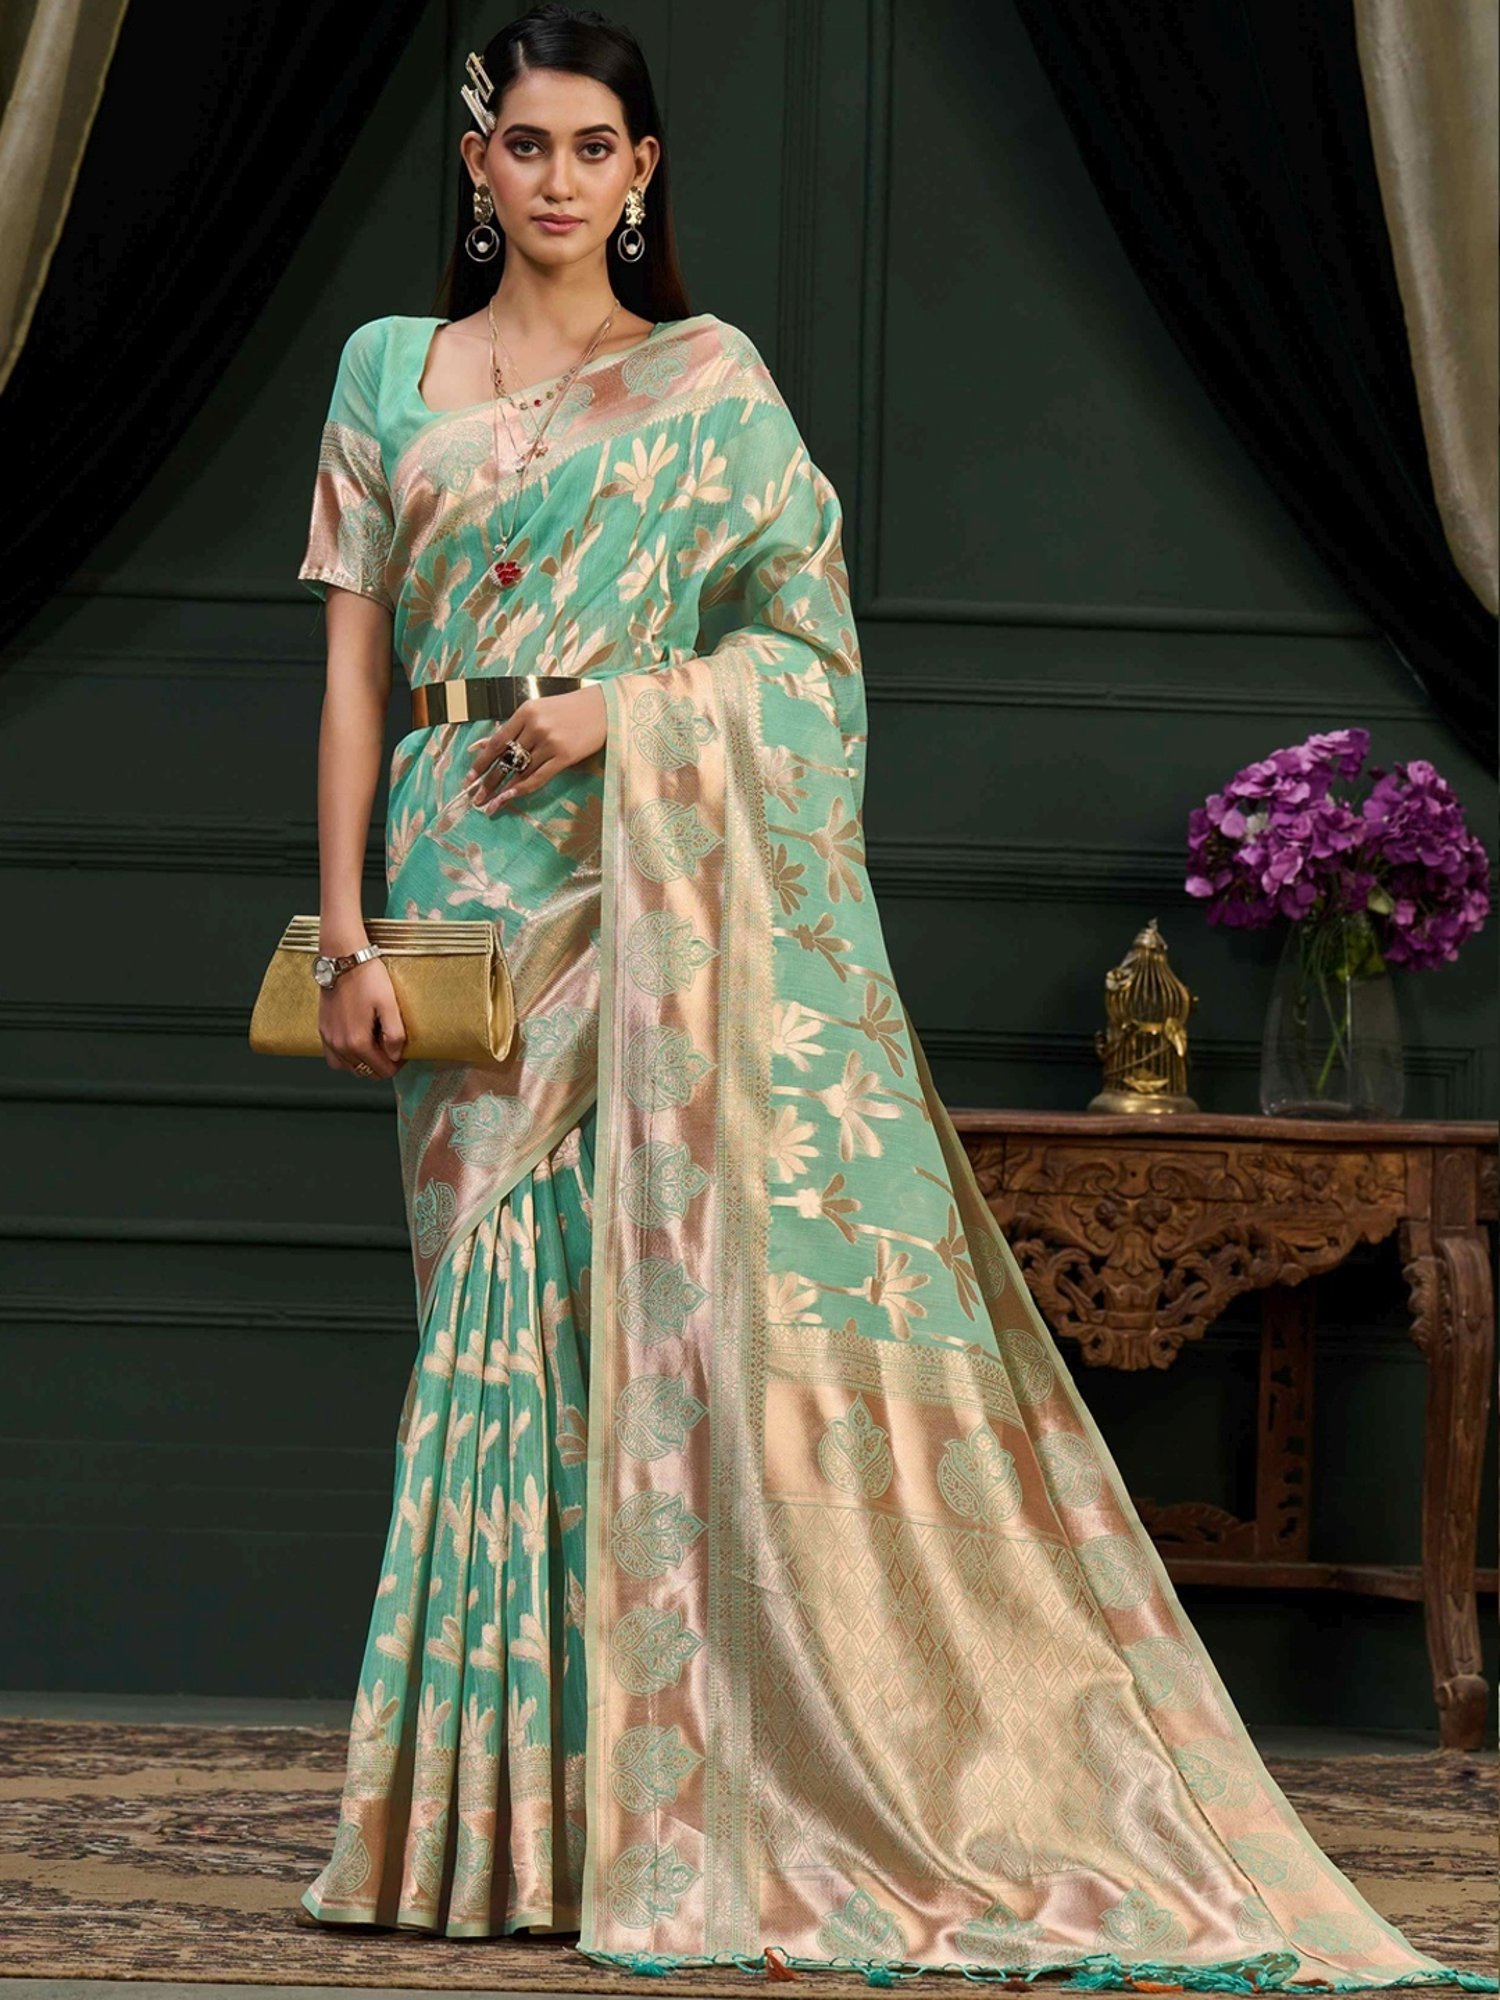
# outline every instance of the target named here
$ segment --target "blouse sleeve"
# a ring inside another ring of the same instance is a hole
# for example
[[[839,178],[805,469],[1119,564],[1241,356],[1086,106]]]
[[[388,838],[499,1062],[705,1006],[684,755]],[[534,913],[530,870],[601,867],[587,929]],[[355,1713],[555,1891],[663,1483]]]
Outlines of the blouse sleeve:
[[[354,330],[343,347],[321,439],[306,552],[297,576],[322,600],[330,584],[370,597],[394,611],[388,576],[394,537],[394,514],[380,449],[377,410],[383,322],[372,321]]]
[[[757,660],[806,685],[811,677],[821,683],[825,707],[831,704],[857,814],[862,811],[866,744],[866,707],[860,647],[852,613],[842,540],[844,512],[831,481],[812,460],[789,409],[752,348],[753,366],[773,395],[752,405],[722,443],[728,460],[729,517],[718,535],[700,598],[699,651],[749,646]]]

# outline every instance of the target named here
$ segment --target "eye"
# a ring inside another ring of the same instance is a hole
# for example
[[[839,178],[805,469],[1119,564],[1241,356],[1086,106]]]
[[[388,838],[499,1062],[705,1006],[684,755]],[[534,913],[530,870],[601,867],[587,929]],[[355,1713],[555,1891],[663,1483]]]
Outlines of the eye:
[[[585,142],[585,150],[598,147],[599,151],[594,157],[608,157],[612,150],[608,142],[597,139]]]
[[[519,146],[534,146],[536,142],[528,138],[519,138],[512,141],[510,148],[514,153]]]

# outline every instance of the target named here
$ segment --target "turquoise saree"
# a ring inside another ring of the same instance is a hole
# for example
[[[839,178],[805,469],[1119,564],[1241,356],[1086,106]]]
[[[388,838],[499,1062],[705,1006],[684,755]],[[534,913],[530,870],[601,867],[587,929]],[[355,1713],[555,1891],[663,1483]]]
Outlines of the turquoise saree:
[[[865,697],[842,552],[840,507],[752,342],[711,313],[662,324],[628,353],[589,362],[565,390],[518,505],[520,581],[503,590],[485,573],[494,475],[491,405],[433,412],[417,390],[436,319],[391,317],[359,327],[344,347],[325,430],[303,580],[369,594],[392,611],[395,649],[412,684],[485,674],[589,675],[604,688],[606,750],[492,817],[462,780],[482,720],[409,731],[390,764],[386,915],[494,920],[512,969],[522,1033],[497,1066],[407,1062],[393,1080],[420,1333],[399,1432],[391,1517],[353,1714],[337,1843],[302,1901],[323,1922],[397,1924],[453,1936],[572,1931],[584,1959],[642,1973],[694,1966],[857,1968],[875,1985],[920,1969],[1101,1987],[1133,1979],[1217,1991],[1439,1984],[1496,1992],[1495,1979],[1448,1969],[1407,1942],[1316,1846],[1267,1772],[1184,1610],[970,1170],[893,977],[863,852]]]

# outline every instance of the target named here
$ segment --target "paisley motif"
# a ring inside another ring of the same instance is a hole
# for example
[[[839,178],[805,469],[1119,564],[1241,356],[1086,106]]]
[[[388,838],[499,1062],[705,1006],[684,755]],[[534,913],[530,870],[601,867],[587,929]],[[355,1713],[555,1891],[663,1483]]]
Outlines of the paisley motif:
[[[666,882],[694,874],[700,862],[720,844],[720,837],[707,826],[696,807],[659,799],[642,805],[627,816],[626,825],[635,866],[653,881]]]
[[[701,1648],[701,1636],[687,1627],[678,1609],[662,1611],[645,1604],[624,1615],[611,1634],[611,1669],[614,1677],[630,1694],[658,1693],[679,1682],[685,1666]]]
[[[627,1270],[622,1279],[618,1296],[621,1324],[632,1338],[649,1347],[682,1334],[686,1317],[708,1297],[707,1291],[688,1276],[682,1264],[668,1259],[645,1257]]]
[[[878,1498],[888,1489],[895,1469],[888,1433],[872,1419],[862,1397],[857,1396],[846,1415],[830,1422],[817,1443],[817,1461],[822,1474],[831,1484],[870,1500]]]

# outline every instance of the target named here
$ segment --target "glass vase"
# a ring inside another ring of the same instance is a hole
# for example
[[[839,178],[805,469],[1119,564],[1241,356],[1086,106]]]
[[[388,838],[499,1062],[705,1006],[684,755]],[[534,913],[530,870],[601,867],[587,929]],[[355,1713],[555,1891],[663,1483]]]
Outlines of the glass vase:
[[[1399,1118],[1404,1100],[1404,1068],[1399,1014],[1393,978],[1381,954],[1371,918],[1364,911],[1314,917],[1288,926],[1264,1028],[1260,1078],[1260,1108],[1269,1115],[1314,1118]]]

